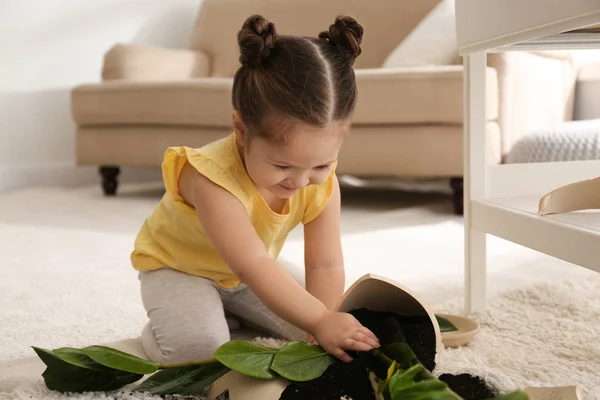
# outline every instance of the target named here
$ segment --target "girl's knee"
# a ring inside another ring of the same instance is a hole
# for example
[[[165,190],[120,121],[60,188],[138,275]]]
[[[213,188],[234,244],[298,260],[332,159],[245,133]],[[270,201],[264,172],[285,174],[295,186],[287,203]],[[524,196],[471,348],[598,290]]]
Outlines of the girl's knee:
[[[162,364],[172,364],[190,361],[201,360],[211,358],[217,349],[227,341],[222,340],[218,340],[215,338],[198,338],[198,340],[192,343],[187,343],[179,345],[175,345],[169,349],[161,352],[160,357],[163,359]]]
[[[229,340],[227,336],[210,333],[195,332],[195,334],[191,334],[184,332],[169,337],[161,338],[160,344],[157,340],[148,325],[144,330],[142,337],[142,341],[144,349],[151,360],[156,363],[165,365],[210,358],[218,348]]]

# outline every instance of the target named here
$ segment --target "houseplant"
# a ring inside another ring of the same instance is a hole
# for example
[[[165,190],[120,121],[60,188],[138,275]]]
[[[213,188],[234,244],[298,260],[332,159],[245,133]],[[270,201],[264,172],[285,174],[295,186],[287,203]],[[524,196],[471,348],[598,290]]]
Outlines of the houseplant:
[[[353,354],[355,360],[349,364],[333,358],[318,346],[302,342],[290,342],[279,348],[268,347],[254,342],[233,340],[222,345],[214,354],[213,358],[172,365],[160,365],[105,346],[91,346],[83,348],[64,348],[49,350],[33,347],[37,354],[47,367],[42,375],[48,388],[62,392],[111,391],[142,381],[134,390],[159,395],[191,395],[206,394],[211,400],[242,381],[234,377],[246,377],[245,384],[255,386],[259,392],[264,389],[262,400],[278,399],[315,398],[315,394],[302,394],[307,391],[321,391],[318,398],[327,398],[327,393],[347,395],[353,390],[362,390],[363,398],[394,400],[399,398],[430,399],[461,399],[446,383],[432,375],[437,354],[443,350],[440,323],[449,324],[446,320],[437,318],[423,302],[407,288],[383,277],[369,274],[359,279],[344,295],[338,306],[338,310],[351,313],[379,337],[382,347],[369,352]],[[527,399],[523,392],[514,392],[507,399]],[[277,382],[266,396],[267,382]]]

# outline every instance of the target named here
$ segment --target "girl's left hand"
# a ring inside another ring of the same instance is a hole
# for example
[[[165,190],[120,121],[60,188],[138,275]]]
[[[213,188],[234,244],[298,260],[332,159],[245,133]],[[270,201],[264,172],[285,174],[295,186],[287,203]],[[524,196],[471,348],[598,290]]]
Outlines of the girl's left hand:
[[[306,340],[306,342],[313,345],[317,345],[318,347],[318,343],[315,339],[313,335],[309,334],[308,333]]]

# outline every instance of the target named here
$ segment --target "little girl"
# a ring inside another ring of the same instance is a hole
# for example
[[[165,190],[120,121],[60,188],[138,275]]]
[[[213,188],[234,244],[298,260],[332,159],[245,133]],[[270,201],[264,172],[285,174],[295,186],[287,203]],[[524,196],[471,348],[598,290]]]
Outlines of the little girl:
[[[274,25],[258,15],[246,20],[238,34],[241,66],[234,77],[232,98],[234,133],[202,148],[173,147],[166,151],[162,168],[166,194],[139,232],[131,258],[133,266],[139,272],[142,300],[150,320],[142,333],[143,346],[148,356],[157,363],[166,364],[210,357],[219,346],[231,339],[225,311],[262,328],[267,333],[290,340],[305,340],[318,344],[328,352],[345,361],[352,360],[345,350],[366,351],[379,346],[376,336],[349,314],[333,311],[346,286],[340,236],[340,191],[335,172],[338,154],[348,130],[357,95],[353,63],[361,51],[362,27],[351,17],[341,17],[317,38],[277,35]],[[288,234],[299,222],[304,225],[305,253],[305,287],[292,278],[289,272],[276,261]]]

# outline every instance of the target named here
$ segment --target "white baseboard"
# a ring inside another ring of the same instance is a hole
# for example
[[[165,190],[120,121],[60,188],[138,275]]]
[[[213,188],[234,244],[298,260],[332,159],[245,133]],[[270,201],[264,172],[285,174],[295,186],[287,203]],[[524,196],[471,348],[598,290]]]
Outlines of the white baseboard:
[[[30,186],[75,186],[96,184],[100,184],[100,178],[97,167],[79,167],[69,163],[55,163],[51,164],[46,164],[6,167],[0,167],[0,192],[8,191]],[[149,169],[123,168],[118,178],[119,182],[150,181],[159,181],[161,177],[159,169]]]

